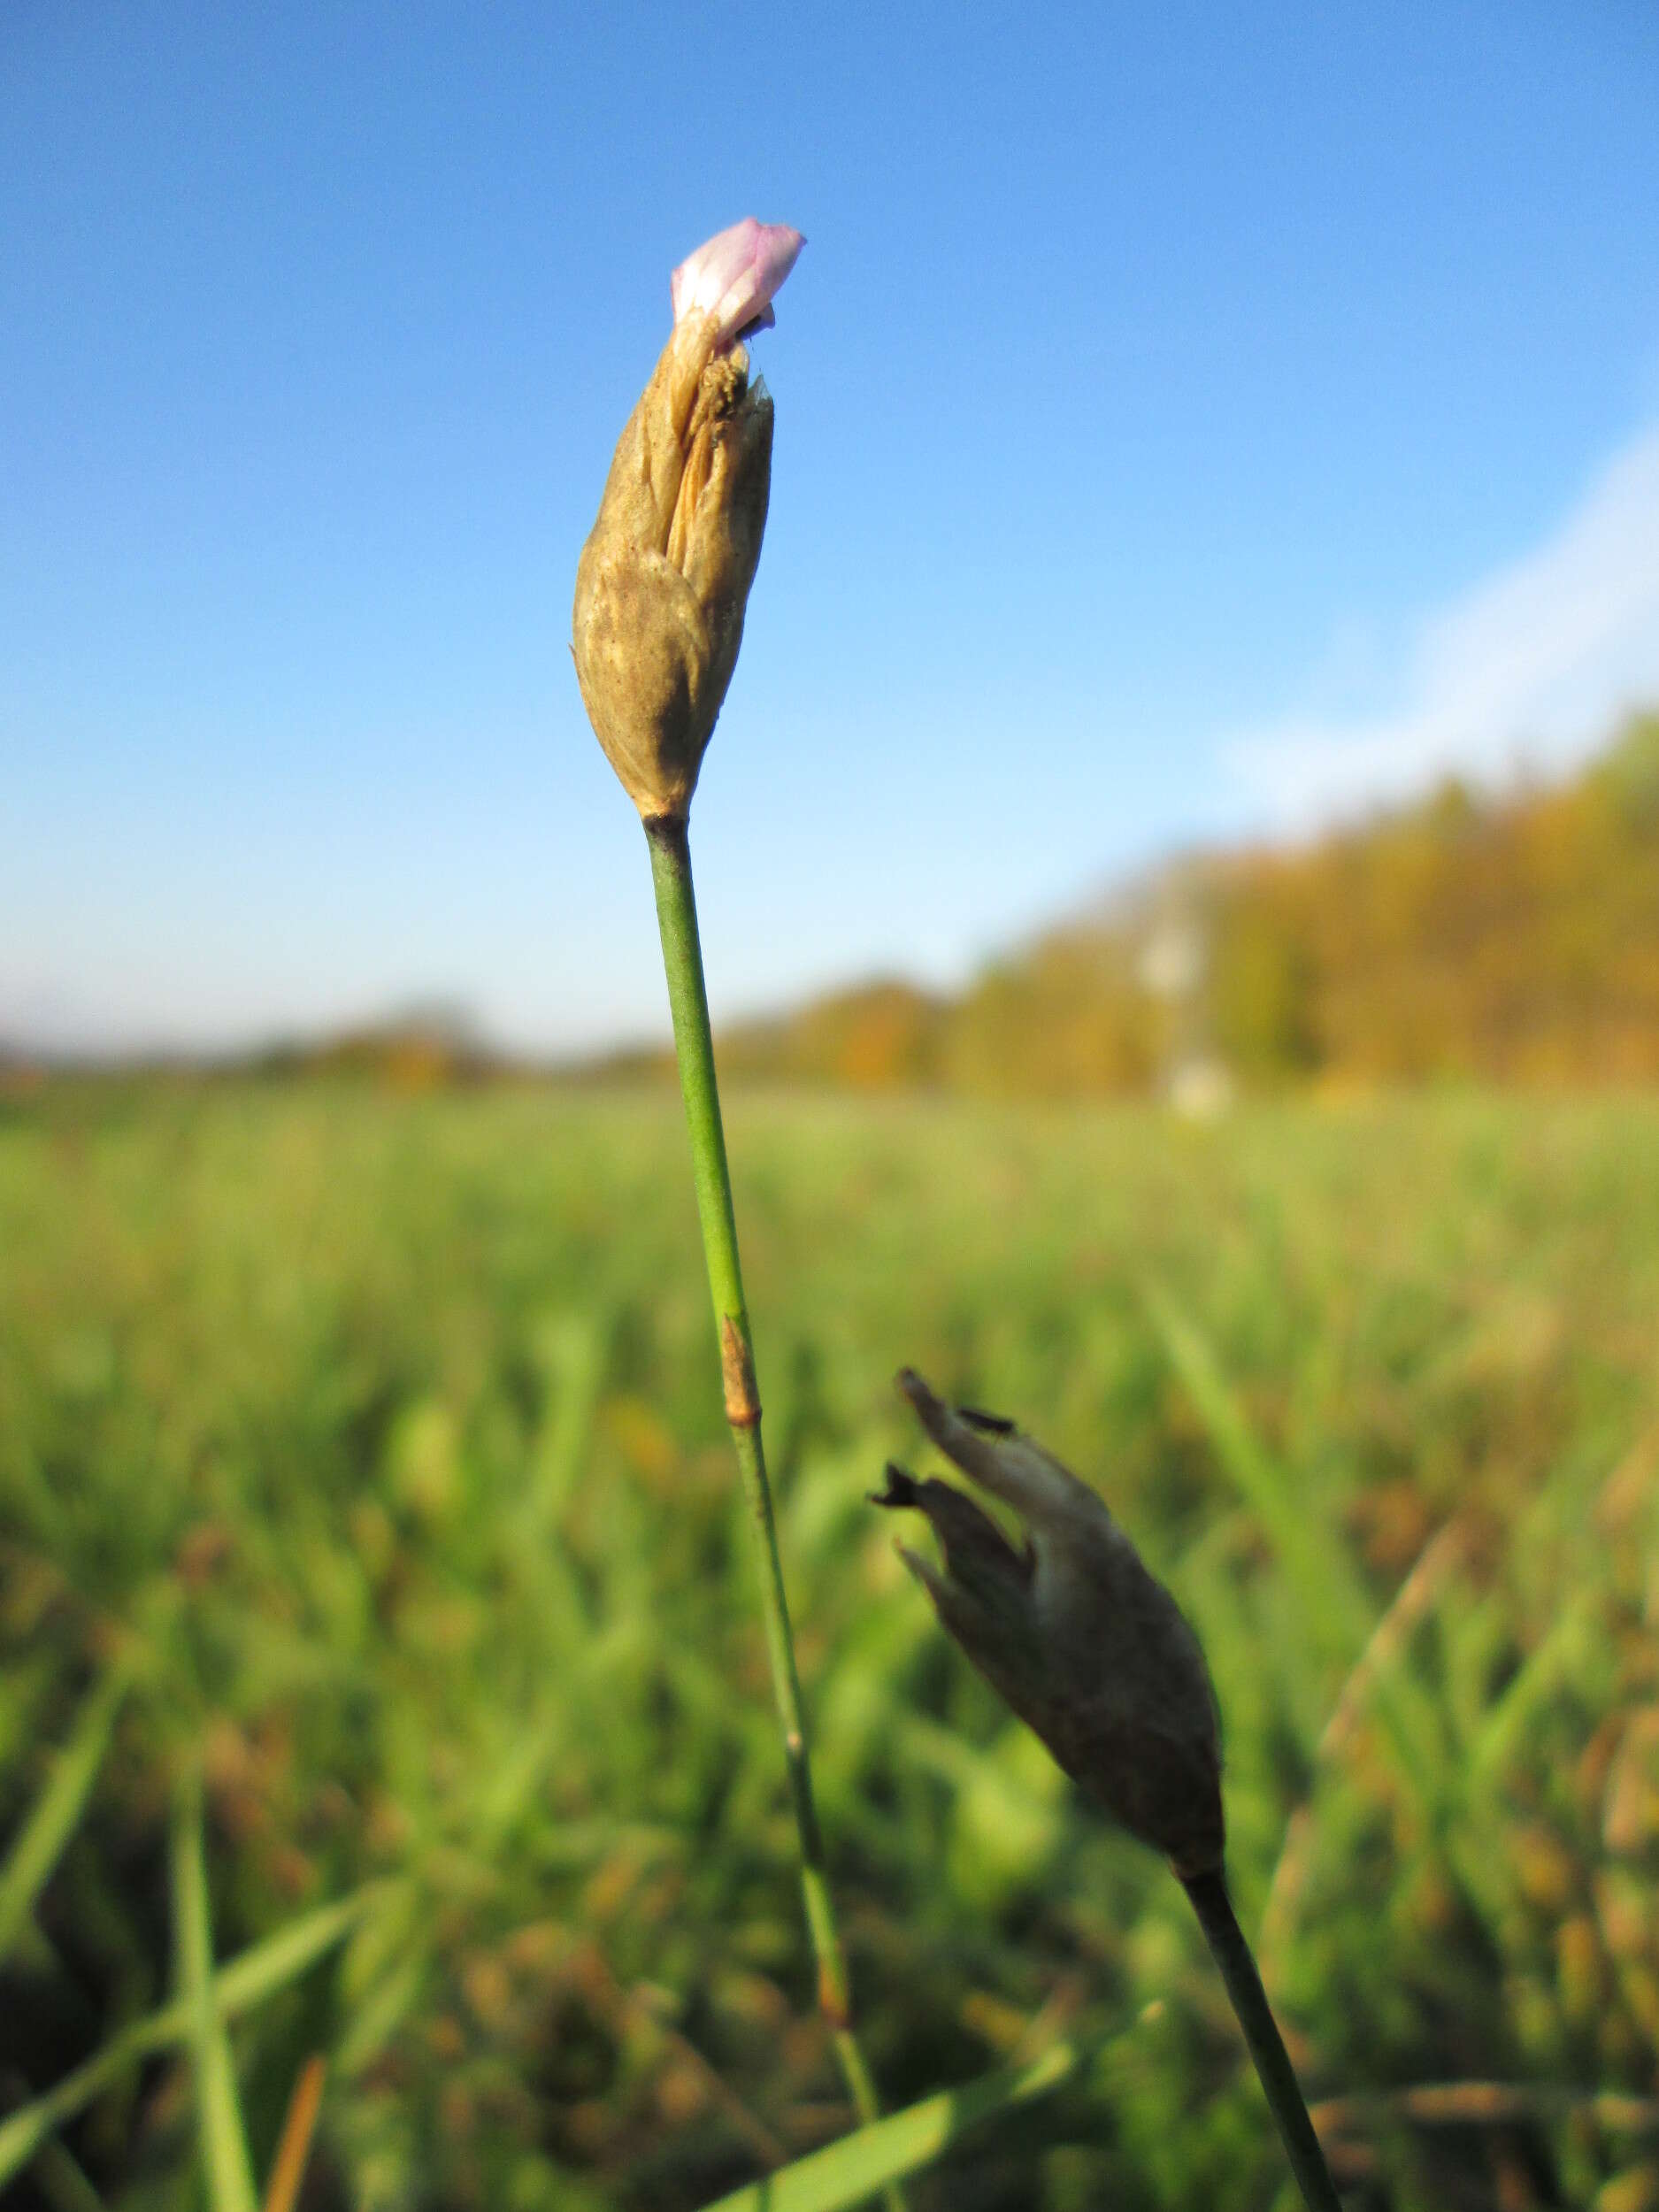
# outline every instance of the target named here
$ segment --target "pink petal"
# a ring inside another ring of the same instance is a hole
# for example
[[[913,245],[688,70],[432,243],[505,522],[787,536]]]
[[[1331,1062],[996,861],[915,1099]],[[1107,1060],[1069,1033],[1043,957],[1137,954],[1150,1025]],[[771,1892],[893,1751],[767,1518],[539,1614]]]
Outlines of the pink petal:
[[[671,299],[676,325],[692,311],[710,314],[717,325],[718,342],[724,345],[753,329],[772,326],[771,301],[785,281],[805,241],[800,233],[785,225],[764,225],[749,217],[708,241],[674,270],[671,277]]]

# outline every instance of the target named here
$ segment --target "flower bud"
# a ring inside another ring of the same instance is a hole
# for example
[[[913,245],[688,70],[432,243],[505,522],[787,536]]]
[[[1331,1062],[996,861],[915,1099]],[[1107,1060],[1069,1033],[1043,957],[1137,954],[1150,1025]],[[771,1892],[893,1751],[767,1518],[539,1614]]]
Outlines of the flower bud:
[[[901,1555],[928,1592],[941,1621],[980,1673],[1045,1744],[1062,1768],[1129,1832],[1163,1853],[1183,1879],[1221,1868],[1225,1838],[1217,1709],[1202,1650],[1172,1596],[1150,1573],[1100,1498],[1057,1461],[1001,1417],[944,1405],[913,1371],[902,1371],[897,1384],[935,1443],[963,1472],[1022,1517],[1027,1537],[1019,1552],[972,1500],[941,1480],[919,1481],[891,1463],[878,1505],[919,1510],[931,1524],[944,1555],[942,1573],[901,1545]]]
[[[801,248],[798,233],[749,221],[717,236],[673,273],[675,326],[616,449],[596,520],[578,564],[572,645],[584,703],[603,748],[643,818],[684,818],[738,656],[748,597],[758,562],[769,499],[774,410],[763,385],[749,383],[748,355],[737,338],[771,321],[770,302]]]
[[[707,313],[715,320],[721,345],[776,325],[771,302],[791,270],[804,242],[800,233],[784,225],[762,225],[750,217],[714,236],[680,264],[671,275],[671,302],[676,325],[691,313]]]

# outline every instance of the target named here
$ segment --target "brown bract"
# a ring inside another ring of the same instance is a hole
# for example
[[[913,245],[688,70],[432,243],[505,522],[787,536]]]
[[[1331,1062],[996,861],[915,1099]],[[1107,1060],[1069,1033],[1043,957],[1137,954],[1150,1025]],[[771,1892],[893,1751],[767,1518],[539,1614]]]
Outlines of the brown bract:
[[[584,703],[601,744],[642,818],[684,818],[737,658],[747,602],[760,554],[769,499],[774,409],[763,384],[749,385],[748,355],[741,346],[716,352],[716,328],[708,317],[691,316],[677,325],[618,441],[595,523],[578,564],[572,645]]]

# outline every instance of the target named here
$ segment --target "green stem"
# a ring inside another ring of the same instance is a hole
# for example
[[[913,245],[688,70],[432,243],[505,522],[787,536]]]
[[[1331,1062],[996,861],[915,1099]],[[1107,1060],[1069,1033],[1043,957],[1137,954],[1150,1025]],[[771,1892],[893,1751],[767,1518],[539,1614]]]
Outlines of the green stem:
[[[1223,1875],[1218,1871],[1182,1879],[1223,1979],[1309,2212],[1340,2212],[1340,2201],[1292,2065],[1276,2023],[1249,1947],[1234,1914]]]
[[[714,1059],[686,822],[659,816],[645,821],[685,1110],[692,1148],[695,1185],[720,1354],[726,1409],[754,1532],[771,1673],[798,1836],[806,1918],[818,1966],[818,1999],[859,2122],[866,2125],[879,2116],[879,2104],[869,2068],[853,2031],[849,1977],[827,1878],[822,1836],[814,1802],[799,1680],[762,1440],[750,1329],[742,1288],[737,1236]],[[889,2204],[903,2201],[889,2190]]]

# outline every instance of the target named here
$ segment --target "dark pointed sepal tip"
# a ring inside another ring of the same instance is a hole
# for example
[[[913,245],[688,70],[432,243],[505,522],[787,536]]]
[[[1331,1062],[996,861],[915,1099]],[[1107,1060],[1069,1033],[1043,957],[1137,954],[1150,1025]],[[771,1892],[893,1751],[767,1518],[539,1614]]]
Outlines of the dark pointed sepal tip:
[[[900,1370],[895,1379],[896,1388],[936,1440],[940,1440],[939,1425],[951,1418],[949,1407],[933,1391],[925,1379],[913,1367],[906,1366]]]
[[[887,1486],[883,1493],[868,1493],[868,1502],[887,1509],[919,1508],[918,1486],[910,1475],[896,1463],[889,1462],[884,1471]]]
[[[994,1414],[976,1407],[963,1405],[956,1409],[959,1417],[974,1429],[988,1434],[1002,1436],[1012,1435],[1018,1425],[1013,1419]]]

